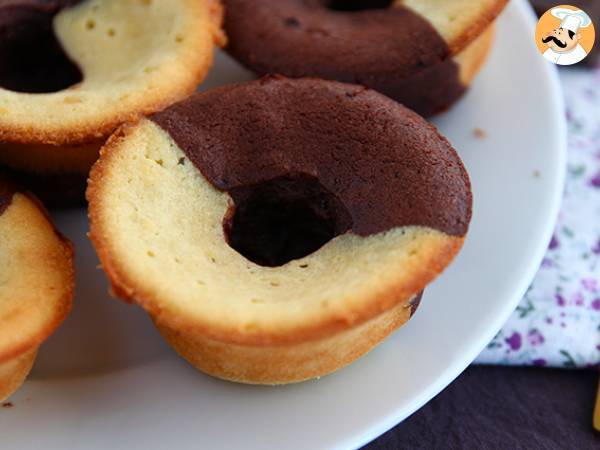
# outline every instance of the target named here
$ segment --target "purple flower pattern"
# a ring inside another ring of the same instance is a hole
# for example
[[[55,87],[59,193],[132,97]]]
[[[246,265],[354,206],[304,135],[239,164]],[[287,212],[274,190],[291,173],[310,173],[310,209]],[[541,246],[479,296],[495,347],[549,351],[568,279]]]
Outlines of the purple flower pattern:
[[[521,348],[522,344],[522,340],[521,335],[517,332],[513,332],[511,336],[505,339],[505,341],[508,345],[511,351],[517,351]]]

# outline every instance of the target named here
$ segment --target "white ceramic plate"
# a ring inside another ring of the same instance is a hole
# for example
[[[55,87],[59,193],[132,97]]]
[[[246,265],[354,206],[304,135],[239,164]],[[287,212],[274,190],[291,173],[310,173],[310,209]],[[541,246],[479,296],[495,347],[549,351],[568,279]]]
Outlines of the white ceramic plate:
[[[458,149],[471,174],[475,196],[474,220],[466,246],[454,265],[428,290],[414,319],[369,355],[340,372],[317,381],[277,388],[242,386],[216,380],[195,371],[166,346],[142,310],[109,298],[104,274],[96,269],[97,259],[85,236],[87,225],[84,211],[58,214],[58,226],[73,240],[77,248],[78,286],[75,309],[59,332],[44,345],[31,378],[12,398],[14,408],[0,408],[0,446],[4,449],[155,449],[240,448],[309,449],[357,447],[378,436],[418,409],[452,381],[477,355],[506,320],[530,282],[542,258],[558,208],[563,180],[565,137],[561,96],[555,73],[537,53],[533,41],[532,14],[524,2],[513,2],[500,21],[497,43],[492,58],[466,98],[457,107],[435,121]],[[229,59],[221,56],[208,84],[212,86],[252,77]],[[486,131],[487,138],[475,138],[473,130],[477,127]]]

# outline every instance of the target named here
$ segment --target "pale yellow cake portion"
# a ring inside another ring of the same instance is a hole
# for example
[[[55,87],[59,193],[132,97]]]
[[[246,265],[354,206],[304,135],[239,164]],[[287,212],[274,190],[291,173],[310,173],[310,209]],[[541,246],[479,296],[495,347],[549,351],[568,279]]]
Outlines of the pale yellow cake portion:
[[[47,214],[38,201],[28,195],[16,193],[8,207],[0,216],[0,399],[6,398],[22,382],[32,366],[38,348],[42,342],[48,338],[65,318],[70,310],[74,291],[74,278],[73,251],[70,243],[56,231]]]
[[[463,238],[450,236],[436,230],[420,227],[404,227],[364,238],[350,233],[336,237],[314,253],[275,268],[260,266],[249,261],[227,244],[223,229],[223,220],[231,203],[230,195],[215,189],[189,161],[168,134],[148,119],[114,136],[103,150],[103,156],[94,168],[89,182],[88,197],[90,203],[91,237],[119,296],[135,300],[150,311],[157,320],[178,328],[201,329],[211,337],[229,342],[260,344],[298,341],[307,337],[320,337],[364,321],[415,295],[442,269],[462,244]]]
[[[401,303],[367,322],[324,338],[295,344],[266,346],[252,346],[231,344],[208,338],[202,332],[181,331],[156,322],[160,332],[170,345],[196,368],[215,377],[240,383],[276,385],[300,382],[330,374],[348,365],[370,351],[398,328],[409,320],[413,310],[410,301]]]
[[[225,40],[220,28],[222,16],[221,4],[216,0],[85,0],[75,6],[62,10],[54,19],[55,32],[66,53],[81,69],[84,77],[82,83],[58,92],[42,94],[29,94],[0,89],[0,141],[31,144],[71,145],[90,142],[107,136],[120,124],[141,114],[157,111],[190,94],[204,77],[212,63],[215,43],[222,44]]]
[[[494,43],[495,33],[495,25],[493,22],[481,35],[459,54],[453,58],[459,68],[459,75],[461,83],[465,86],[470,86],[482,68],[489,55]]]
[[[232,202],[228,193],[216,190],[190,161],[169,135],[153,122],[144,118],[136,124],[125,126],[110,138],[91,174],[87,195],[90,206],[90,237],[117,296],[137,303],[147,310],[165,337],[179,353],[198,368],[214,376],[245,383],[274,384],[295,382],[324,375],[344,366],[367,352],[410,318],[413,298],[448,265],[465,240],[427,227],[401,227],[366,237],[347,233],[334,238],[315,252],[277,267],[266,267],[253,263],[228,245],[222,223]]]
[[[396,0],[397,4],[402,4],[426,19],[446,41],[450,49],[452,55],[458,54],[483,33],[502,11],[509,0]]]
[[[5,400],[23,384],[34,364],[37,354],[37,347],[23,354],[0,364],[0,402]]]

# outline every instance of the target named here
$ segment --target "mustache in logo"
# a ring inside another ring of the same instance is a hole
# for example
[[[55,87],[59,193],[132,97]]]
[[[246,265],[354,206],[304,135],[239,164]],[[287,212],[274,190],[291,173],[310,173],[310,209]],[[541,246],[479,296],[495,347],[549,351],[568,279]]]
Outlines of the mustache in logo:
[[[542,39],[543,44],[544,43],[547,43],[551,41],[553,41],[557,46],[561,48],[565,48],[567,45],[567,44],[562,42],[557,38],[554,36],[549,36],[547,37]]]

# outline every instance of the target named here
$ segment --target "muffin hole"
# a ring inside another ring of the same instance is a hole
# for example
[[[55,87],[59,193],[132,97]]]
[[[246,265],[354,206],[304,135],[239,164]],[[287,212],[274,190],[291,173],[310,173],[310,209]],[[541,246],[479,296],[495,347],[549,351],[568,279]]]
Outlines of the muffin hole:
[[[116,32],[114,28],[109,28],[107,31],[107,35],[110,37],[114,37],[116,34]]]
[[[92,30],[95,28],[96,24],[94,20],[92,19],[88,19],[85,23],[85,28],[88,30]]]
[[[391,6],[395,0],[324,0],[325,6],[330,10],[346,12],[352,12],[377,9],[385,9]]]
[[[234,203],[230,208],[223,222],[225,235],[228,245],[252,262],[265,267],[276,267],[311,254],[335,237],[348,231],[352,224],[350,215],[341,201],[324,187],[316,178],[305,174],[292,174],[253,185],[233,188],[229,191]]]
[[[154,252],[152,251],[147,251],[147,255],[150,257],[152,257],[152,258],[156,256]]]
[[[176,35],[175,38],[175,42],[178,43],[182,43],[184,39],[183,36],[179,35]]]
[[[15,8],[0,21],[0,87],[11,91],[29,93],[47,93],[60,91],[68,88],[82,81],[83,77],[82,72],[74,62],[69,59],[54,33],[52,21],[59,8],[36,9]]]

